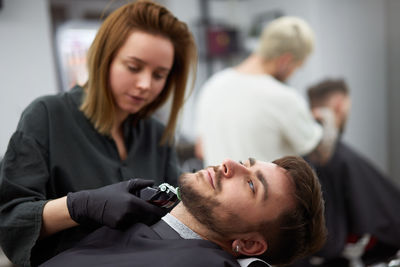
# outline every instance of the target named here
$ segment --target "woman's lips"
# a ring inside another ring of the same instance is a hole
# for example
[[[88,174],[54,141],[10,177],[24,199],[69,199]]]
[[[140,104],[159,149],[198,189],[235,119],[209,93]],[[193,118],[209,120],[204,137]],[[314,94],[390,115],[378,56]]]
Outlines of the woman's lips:
[[[146,100],[142,97],[135,96],[131,95],[128,95],[132,102],[139,103],[145,102],[143,101]]]

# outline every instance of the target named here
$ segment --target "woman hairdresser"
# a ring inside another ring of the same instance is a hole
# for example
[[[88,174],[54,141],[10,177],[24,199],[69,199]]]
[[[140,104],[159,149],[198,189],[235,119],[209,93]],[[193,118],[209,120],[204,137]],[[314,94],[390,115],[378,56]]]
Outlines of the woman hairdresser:
[[[23,113],[16,131],[12,136],[2,164],[0,180],[0,239],[3,250],[14,263],[20,266],[36,265],[71,246],[92,230],[94,225],[103,224],[118,228],[138,220],[145,220],[142,212],[155,213],[160,212],[157,208],[135,197],[132,193],[152,183],[140,179],[129,180],[134,177],[157,179],[156,183],[167,182],[174,185],[178,175],[176,154],[171,146],[178,114],[183,104],[186,84],[191,69],[196,70],[196,49],[192,36],[185,23],[178,20],[164,7],[147,1],[140,1],[122,6],[111,14],[102,24],[88,53],[89,78],[83,88],[78,86],[63,94],[41,97],[29,105]],[[172,95],[172,107],[166,128],[149,116],[163,104]]]

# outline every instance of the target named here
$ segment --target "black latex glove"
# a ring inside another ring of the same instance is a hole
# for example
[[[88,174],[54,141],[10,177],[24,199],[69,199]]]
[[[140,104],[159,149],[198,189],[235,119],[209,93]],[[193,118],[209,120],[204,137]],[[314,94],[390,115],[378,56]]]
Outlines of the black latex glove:
[[[95,224],[108,226],[112,228],[124,228],[136,222],[142,222],[148,224],[154,223],[167,213],[167,210],[161,208],[148,203],[135,195],[142,189],[148,186],[152,186],[154,182],[149,180],[137,179],[130,179],[130,180],[106,186],[96,189],[79,191],[72,193],[68,193],[67,198],[67,205],[71,218],[79,224],[91,226]]]

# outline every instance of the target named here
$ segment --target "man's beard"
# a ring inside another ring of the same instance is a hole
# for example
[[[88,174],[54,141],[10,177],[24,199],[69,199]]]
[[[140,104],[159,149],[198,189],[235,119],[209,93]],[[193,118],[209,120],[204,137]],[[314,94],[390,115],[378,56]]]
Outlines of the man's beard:
[[[242,221],[237,215],[222,209],[218,210],[218,208],[222,206],[220,202],[216,200],[215,195],[207,197],[198,192],[195,187],[195,183],[190,183],[190,179],[195,179],[190,175],[183,174],[179,179],[179,189],[182,202],[186,208],[192,215],[196,219],[210,230],[220,236],[227,237],[234,233],[241,233],[245,230],[240,222]],[[215,179],[216,193],[221,192],[221,173],[216,171]],[[237,227],[238,225],[242,227]]]
[[[272,75],[275,79],[283,83],[287,83],[286,82],[288,78],[287,71],[285,70],[279,70],[274,74]]]
[[[347,117],[345,117],[342,121],[340,125],[339,124],[338,135],[339,138],[343,136],[346,126],[347,122]]]

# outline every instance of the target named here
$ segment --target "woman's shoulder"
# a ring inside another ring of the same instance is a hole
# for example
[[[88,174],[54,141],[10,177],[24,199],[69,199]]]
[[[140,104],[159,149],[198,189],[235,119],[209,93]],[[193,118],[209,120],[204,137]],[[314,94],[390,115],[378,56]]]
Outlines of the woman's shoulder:
[[[48,108],[53,108],[61,106],[59,105],[64,105],[68,102],[72,101],[76,104],[80,104],[83,93],[83,88],[79,86],[75,86],[75,87],[68,91],[60,92],[53,94],[52,94],[41,96],[32,101],[30,105],[26,109],[37,107],[35,106],[44,106]]]
[[[78,93],[74,89],[67,92],[62,92],[54,94],[41,96],[32,101],[24,110],[21,115],[19,124],[19,128],[24,125],[33,125],[35,124],[39,125],[44,126],[43,123],[61,113],[70,113],[70,107],[72,102],[73,105],[73,98]]]
[[[153,116],[153,117],[146,118],[141,120],[142,126],[146,129],[150,129],[158,131],[163,132],[165,128],[165,126],[163,123]]]
[[[79,107],[83,93],[83,89],[77,86],[68,91],[55,93],[56,94],[51,94],[38,97],[29,104],[23,112],[23,115],[32,113],[38,114],[42,114],[43,112],[48,113],[53,113],[64,110],[68,107]]]

